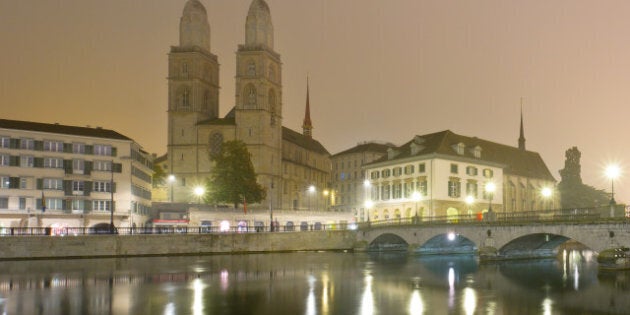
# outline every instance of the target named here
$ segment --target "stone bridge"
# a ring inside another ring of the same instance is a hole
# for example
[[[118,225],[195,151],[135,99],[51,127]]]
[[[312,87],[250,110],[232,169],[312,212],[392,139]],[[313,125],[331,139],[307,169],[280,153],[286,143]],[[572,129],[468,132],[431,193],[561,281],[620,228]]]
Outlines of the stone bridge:
[[[528,223],[518,222],[481,222],[477,221],[456,223],[440,222],[425,222],[398,224],[393,222],[384,224],[373,223],[361,226],[357,234],[357,240],[366,244],[368,250],[405,250],[422,254],[438,254],[475,253],[485,247],[493,247],[498,250],[498,254],[507,258],[517,258],[551,256],[556,254],[559,246],[569,244],[578,248],[586,247],[596,252],[619,246],[630,246],[630,220],[620,219],[590,222],[567,222],[541,221]],[[565,243],[571,239],[575,242]]]

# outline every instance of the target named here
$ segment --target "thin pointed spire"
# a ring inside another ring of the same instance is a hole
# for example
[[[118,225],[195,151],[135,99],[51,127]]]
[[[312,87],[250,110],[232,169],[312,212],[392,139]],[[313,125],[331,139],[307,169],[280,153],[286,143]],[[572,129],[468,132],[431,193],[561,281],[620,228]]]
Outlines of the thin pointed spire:
[[[302,128],[303,128],[303,135],[308,137],[312,137],[312,130],[313,128],[310,116],[310,110],[309,89],[309,79],[307,75],[307,89],[306,102],[305,115]]]
[[[519,149],[524,151],[526,150],[524,133],[523,118],[523,99],[521,96],[520,121],[520,135],[518,141]]]

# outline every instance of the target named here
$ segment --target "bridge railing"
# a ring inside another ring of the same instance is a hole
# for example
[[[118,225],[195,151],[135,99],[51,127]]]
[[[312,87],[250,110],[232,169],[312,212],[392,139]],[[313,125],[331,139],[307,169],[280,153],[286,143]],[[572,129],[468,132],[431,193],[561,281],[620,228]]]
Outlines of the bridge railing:
[[[418,216],[407,218],[391,218],[380,220],[374,220],[360,223],[359,228],[364,228],[393,225],[421,225],[454,224],[483,225],[491,224],[494,225],[525,223],[523,224],[569,223],[626,222],[630,222],[630,218],[625,216],[617,217],[612,217],[606,214],[610,207],[594,207],[592,208],[566,209],[531,211],[507,212],[493,212],[485,213],[481,216],[474,214],[465,214],[445,216],[434,216],[426,217]]]
[[[325,224],[318,223],[314,224],[284,225],[274,224],[274,227],[268,226],[254,225],[221,227],[219,226],[164,226],[142,227],[116,227],[113,231],[106,227],[102,228],[96,227],[10,227],[0,228],[0,237],[15,236],[66,236],[89,235],[104,235],[108,234],[127,235],[170,234],[205,234],[254,233],[320,231],[341,230],[356,229],[356,224]]]

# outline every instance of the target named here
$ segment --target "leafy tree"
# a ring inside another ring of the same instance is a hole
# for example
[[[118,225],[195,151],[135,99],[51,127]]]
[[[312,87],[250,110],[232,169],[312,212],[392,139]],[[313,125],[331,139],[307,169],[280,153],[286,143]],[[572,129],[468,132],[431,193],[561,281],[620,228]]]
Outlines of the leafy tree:
[[[166,174],[163,169],[159,164],[154,164],[153,169],[154,173],[152,177],[152,183],[153,187],[157,187],[162,186],[165,184]]]
[[[566,157],[564,169],[560,170],[561,181],[558,185],[558,190],[560,194],[562,208],[567,209],[575,208],[596,207],[607,205],[610,199],[607,193],[602,190],[595,189],[594,187],[583,184],[581,177],[581,167],[580,162],[581,154],[577,147],[573,147],[565,152]]]
[[[210,156],[214,164],[211,175],[206,184],[206,202],[213,203],[232,203],[236,209],[244,200],[248,203],[256,203],[262,201],[266,196],[266,192],[264,188],[257,183],[254,168],[251,159],[251,155],[242,141],[234,140],[224,142],[219,152]]]

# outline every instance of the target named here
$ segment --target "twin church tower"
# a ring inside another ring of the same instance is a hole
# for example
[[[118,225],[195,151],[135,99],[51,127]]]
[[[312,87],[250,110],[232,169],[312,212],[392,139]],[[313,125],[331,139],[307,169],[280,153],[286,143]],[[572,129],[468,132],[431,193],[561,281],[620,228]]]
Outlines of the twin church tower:
[[[172,188],[173,202],[190,202],[196,200],[193,194],[194,187],[204,184],[212,168],[210,155],[220,149],[223,141],[236,140],[243,141],[251,154],[258,181],[267,191],[267,198],[260,206],[287,209],[307,209],[311,202],[315,203],[317,196],[308,195],[307,187],[314,185],[319,192],[326,188],[330,169],[330,154],[320,143],[312,138],[308,92],[302,134],[282,126],[282,65],[279,54],[274,49],[274,34],[269,5],[263,0],[253,0],[249,8],[245,25],[245,41],[236,51],[235,100],[234,107],[223,117],[219,117],[219,64],[217,56],[211,52],[210,28],[205,7],[197,0],[187,0],[180,21],[179,45],[171,47],[169,55],[168,84],[168,124],[167,173],[175,176]]]

